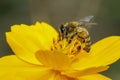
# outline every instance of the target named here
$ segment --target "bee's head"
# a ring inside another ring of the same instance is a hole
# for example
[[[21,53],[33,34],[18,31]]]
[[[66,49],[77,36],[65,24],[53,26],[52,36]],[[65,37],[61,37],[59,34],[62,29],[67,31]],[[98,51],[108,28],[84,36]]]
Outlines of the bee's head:
[[[64,23],[66,24],[61,24],[59,28],[61,28],[59,30],[61,34],[67,37],[68,36],[76,32],[77,31],[78,23],[79,22],[71,21],[73,22]]]

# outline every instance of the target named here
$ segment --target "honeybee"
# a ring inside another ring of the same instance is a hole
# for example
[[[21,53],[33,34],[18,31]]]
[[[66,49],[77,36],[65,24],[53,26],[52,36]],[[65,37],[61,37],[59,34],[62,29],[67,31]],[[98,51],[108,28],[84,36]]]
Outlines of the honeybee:
[[[73,38],[75,38],[79,40],[81,44],[84,44],[85,45],[83,49],[87,52],[91,51],[90,50],[90,46],[91,42],[88,30],[87,31],[86,27],[96,24],[97,23],[90,23],[91,19],[94,17],[92,16],[88,16],[84,18],[79,21],[74,21],[68,22],[64,24],[61,24],[59,28],[59,34],[60,40],[67,39],[69,44]]]

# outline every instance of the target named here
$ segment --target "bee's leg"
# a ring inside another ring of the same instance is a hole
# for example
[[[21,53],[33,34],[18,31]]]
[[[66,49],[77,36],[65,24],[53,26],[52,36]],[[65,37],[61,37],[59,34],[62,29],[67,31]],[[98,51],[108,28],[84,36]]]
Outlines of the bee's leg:
[[[61,35],[59,31],[58,36],[58,41],[61,41]]]

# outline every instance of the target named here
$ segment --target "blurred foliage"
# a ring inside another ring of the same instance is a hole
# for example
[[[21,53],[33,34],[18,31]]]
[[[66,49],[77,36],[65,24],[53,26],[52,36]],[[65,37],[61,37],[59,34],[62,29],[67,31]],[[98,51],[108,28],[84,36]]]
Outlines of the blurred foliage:
[[[30,24],[34,23],[36,21],[45,21],[53,25],[57,30],[57,26],[61,23],[64,23],[69,21],[78,20],[84,17],[89,15],[93,15],[95,16],[94,21],[98,23],[98,25],[91,28],[89,30],[93,43],[104,37],[112,35],[120,35],[120,13],[119,9],[120,5],[120,0],[79,0],[38,0],[0,0],[0,41],[0,56],[8,55],[13,53],[7,44],[5,38],[5,32],[9,31],[10,30],[10,26],[14,24],[22,24],[20,23]],[[116,62],[118,63],[113,64],[109,70],[104,73],[102,73],[113,78],[113,80],[119,80],[120,78],[120,61]]]

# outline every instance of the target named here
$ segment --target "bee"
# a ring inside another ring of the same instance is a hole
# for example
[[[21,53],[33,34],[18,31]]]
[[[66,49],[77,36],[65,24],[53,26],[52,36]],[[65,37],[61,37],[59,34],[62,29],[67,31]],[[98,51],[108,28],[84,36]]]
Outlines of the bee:
[[[93,17],[94,16],[88,16],[84,18],[79,21],[74,21],[68,22],[64,24],[61,24],[59,27],[59,36],[60,40],[67,39],[68,41],[68,43],[70,43],[72,39],[76,38],[77,39],[81,42],[80,43],[85,45],[83,49],[87,52],[91,51],[90,50],[91,41],[90,38],[88,30],[87,31],[86,27],[96,24],[97,23],[90,23],[90,22]]]

